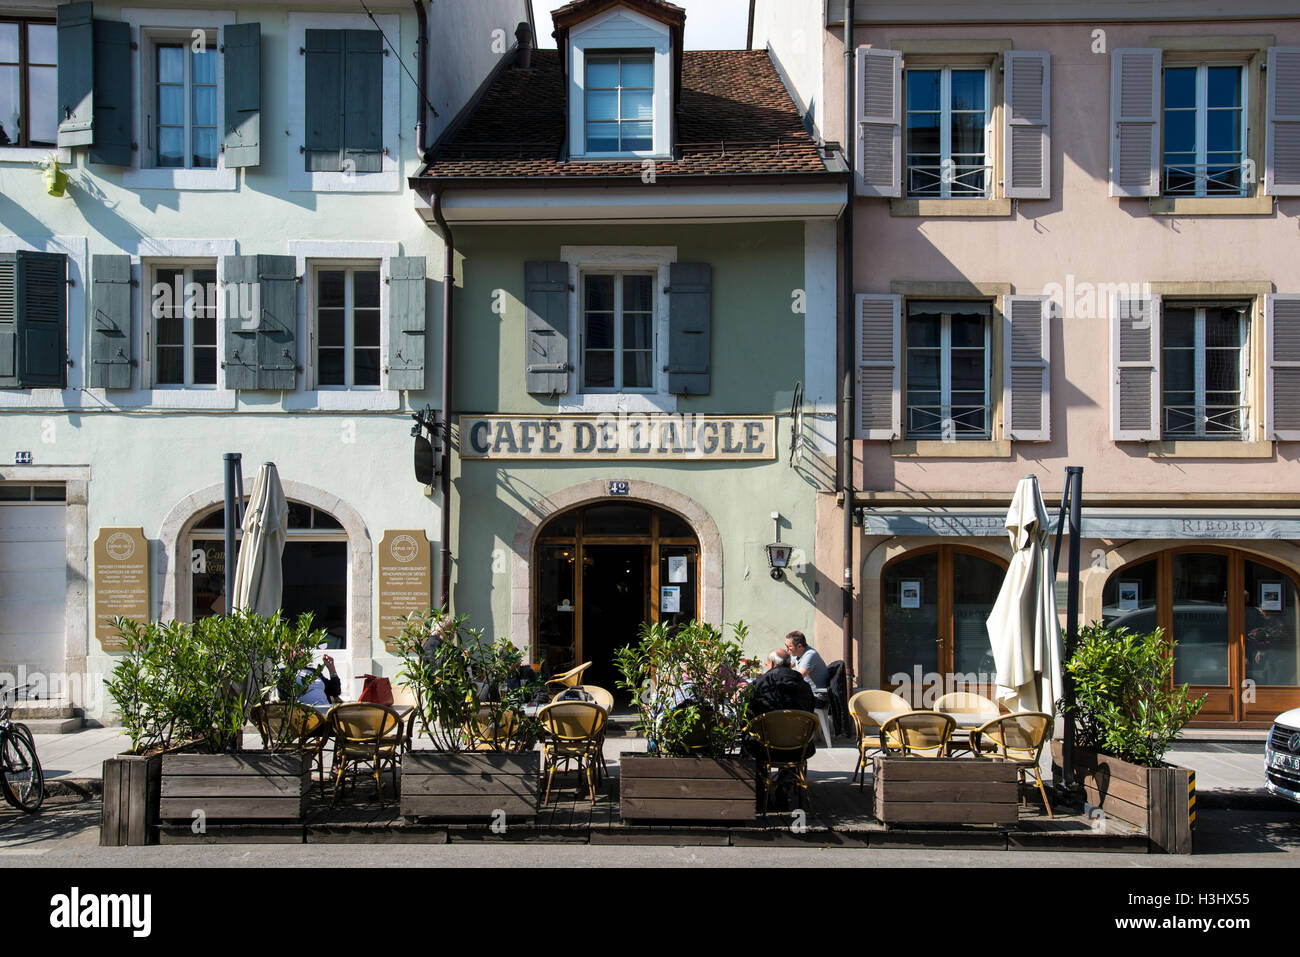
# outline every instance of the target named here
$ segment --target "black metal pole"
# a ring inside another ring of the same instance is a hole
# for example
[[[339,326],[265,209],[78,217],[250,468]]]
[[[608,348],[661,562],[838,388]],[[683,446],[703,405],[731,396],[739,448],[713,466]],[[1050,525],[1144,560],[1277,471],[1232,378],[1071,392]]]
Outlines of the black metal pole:
[[[224,465],[224,569],[225,591],[225,615],[230,615],[232,611],[235,565],[235,538],[237,493],[236,489],[237,475],[240,470],[241,453],[225,453],[223,457]]]
[[[853,653],[853,529],[852,518],[854,506],[853,446],[854,368],[853,356],[856,342],[854,236],[854,186],[850,184],[843,220],[843,288],[840,315],[843,321],[841,355],[840,465],[842,505],[842,536],[841,627],[842,657],[846,667],[848,688],[856,688],[856,659]],[[856,167],[855,132],[854,26],[855,16],[855,0],[846,0],[843,26],[845,114],[843,154],[846,158],[851,176]]]
[[[1081,525],[1082,467],[1068,466],[1066,470],[1067,495],[1069,503],[1069,532],[1070,536],[1067,593],[1067,625],[1063,665],[1069,661],[1074,652],[1078,639],[1079,584],[1081,549]],[[1063,668],[1064,697],[1066,718],[1062,746],[1062,774],[1067,787],[1073,788],[1073,754],[1076,729],[1072,711],[1074,704],[1074,679],[1067,669]]]

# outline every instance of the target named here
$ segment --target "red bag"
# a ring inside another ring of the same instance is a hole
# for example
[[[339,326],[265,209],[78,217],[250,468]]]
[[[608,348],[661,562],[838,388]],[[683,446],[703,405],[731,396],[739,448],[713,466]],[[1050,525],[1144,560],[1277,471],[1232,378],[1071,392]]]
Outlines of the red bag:
[[[362,676],[364,683],[362,691],[358,701],[386,705],[392,705],[394,701],[390,679],[367,674]]]

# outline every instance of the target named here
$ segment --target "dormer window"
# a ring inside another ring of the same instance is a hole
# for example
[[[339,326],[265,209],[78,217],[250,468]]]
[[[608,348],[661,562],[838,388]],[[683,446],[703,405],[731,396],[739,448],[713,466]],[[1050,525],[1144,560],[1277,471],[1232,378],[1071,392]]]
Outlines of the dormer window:
[[[606,55],[588,55],[586,62],[586,150],[588,154],[611,153],[644,153],[653,150],[654,57],[652,51],[641,53]]]

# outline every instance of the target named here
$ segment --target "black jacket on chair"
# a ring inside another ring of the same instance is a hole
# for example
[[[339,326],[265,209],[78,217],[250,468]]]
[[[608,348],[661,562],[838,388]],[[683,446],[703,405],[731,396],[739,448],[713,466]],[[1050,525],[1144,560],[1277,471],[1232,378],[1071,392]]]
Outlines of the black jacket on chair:
[[[834,731],[837,736],[851,735],[853,726],[848,711],[848,702],[846,671],[843,660],[839,660],[828,665],[828,685],[830,697],[830,711]]]

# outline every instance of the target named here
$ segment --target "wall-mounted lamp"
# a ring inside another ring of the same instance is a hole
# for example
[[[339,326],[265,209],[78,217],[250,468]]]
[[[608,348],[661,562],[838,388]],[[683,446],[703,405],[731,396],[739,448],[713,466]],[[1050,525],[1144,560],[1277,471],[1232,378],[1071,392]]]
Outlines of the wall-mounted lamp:
[[[778,581],[784,580],[785,575],[784,570],[788,565],[793,550],[792,546],[778,542],[766,545],[766,548],[771,578]]]

